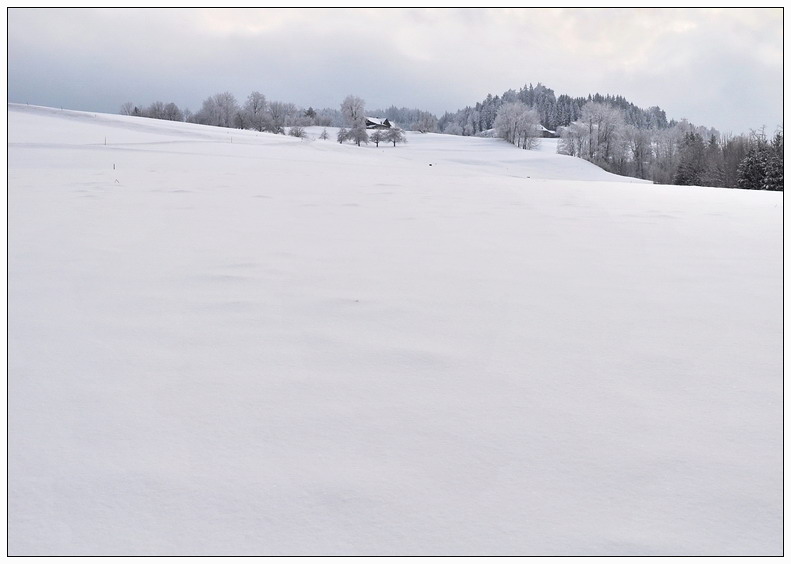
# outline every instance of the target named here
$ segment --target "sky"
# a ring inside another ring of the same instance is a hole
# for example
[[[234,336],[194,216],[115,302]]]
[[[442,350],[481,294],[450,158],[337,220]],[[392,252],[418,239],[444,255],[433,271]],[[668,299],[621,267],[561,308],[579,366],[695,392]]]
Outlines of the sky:
[[[439,116],[524,85],[542,83],[558,95],[583,96],[595,93],[620,95],[640,107],[660,106],[669,119],[684,120],[735,135],[766,126],[770,133],[783,123],[783,12],[781,8],[732,9],[617,8],[429,8],[244,8],[226,9],[176,8],[100,9],[8,8],[8,101],[116,114],[126,101],[145,106],[155,101],[174,102],[182,109],[199,110],[203,100],[218,92],[231,92],[241,104],[253,90],[263,93],[268,99],[294,103],[304,108],[337,108],[349,93],[364,99],[368,111],[392,106],[425,109]]]

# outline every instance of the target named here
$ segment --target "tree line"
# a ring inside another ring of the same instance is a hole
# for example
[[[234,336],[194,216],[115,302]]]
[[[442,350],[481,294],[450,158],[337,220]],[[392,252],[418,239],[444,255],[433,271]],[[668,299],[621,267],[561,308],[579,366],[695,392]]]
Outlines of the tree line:
[[[287,127],[326,126],[341,126],[342,117],[339,111],[330,109],[316,110],[311,107],[303,109],[292,103],[268,99],[264,94],[254,91],[240,104],[231,92],[220,92],[206,98],[198,111],[180,110],[176,104],[157,101],[147,106],[137,105],[131,102],[124,103],[121,107],[121,114],[128,115],[186,122],[223,127],[245,129],[284,134]]]
[[[120,114],[158,119],[187,122],[229,128],[245,129],[280,134],[288,134],[297,137],[305,137],[304,126],[341,127],[337,139],[340,143],[351,141],[359,145],[374,142],[378,148],[380,142],[392,142],[394,146],[407,140],[401,127],[392,127],[384,131],[374,131],[369,137],[366,125],[365,101],[354,95],[347,96],[338,110],[328,108],[316,110],[311,107],[305,110],[292,103],[266,99],[266,95],[254,90],[241,105],[231,92],[221,92],[208,97],[203,101],[200,109],[194,113],[189,110],[181,111],[175,103],[154,102],[148,106],[139,106],[131,102],[122,103]],[[430,129],[436,122],[436,117],[431,122],[431,113],[416,111],[415,126]],[[401,118],[412,110],[396,110]],[[325,129],[319,138],[324,140],[329,137]]]
[[[668,120],[664,110],[656,106],[641,109],[621,96],[595,94],[584,97],[556,96],[552,89],[540,84],[526,85],[518,90],[508,90],[501,96],[489,95],[482,101],[452,113],[446,112],[438,121],[438,131],[448,134],[486,136],[496,135],[524,148],[525,141],[515,143],[516,127],[504,131],[502,113],[513,114],[515,105],[535,111],[540,125],[560,137],[558,152],[588,160],[613,173],[644,179],[663,184],[696,185],[752,189],[783,190],[783,132],[781,127],[770,137],[762,130],[740,135],[722,134],[715,129],[694,125],[685,120]]]
[[[693,125],[685,120],[674,122],[663,128],[651,127],[642,128],[630,123],[622,109],[605,103],[589,101],[582,107],[579,119],[557,129],[560,137],[558,152],[582,158],[616,174],[645,179],[662,184],[691,185],[770,190],[783,190],[783,132],[780,128],[770,140],[763,130],[745,135],[721,135],[716,129]]]
[[[539,83],[494,96],[490,94],[482,101],[439,118],[427,111],[394,106],[371,112],[408,130],[468,136],[497,136],[523,149],[535,148],[539,137],[548,133],[559,137],[558,152],[588,160],[613,173],[665,184],[697,185],[752,189],[783,190],[783,129],[769,136],[762,130],[740,135],[720,134],[716,129],[693,125],[686,120],[669,120],[663,110],[655,105],[643,110],[621,96],[595,94],[584,97],[556,96],[553,90]],[[182,111],[173,103],[155,102],[144,108],[128,102],[120,108],[123,114],[277,133],[290,133],[300,136],[305,126],[339,127],[338,142],[350,141],[356,144],[387,141],[383,133],[368,135],[364,125],[365,109],[361,98],[349,95],[339,108],[303,109],[292,103],[270,100],[255,90],[240,104],[230,92],[219,93],[206,98],[197,112]],[[402,132],[393,143],[406,141]]]
[[[556,96],[552,89],[539,83],[535,86],[527,84],[518,90],[510,89],[501,95],[488,94],[484,100],[472,106],[468,106],[453,113],[446,112],[438,121],[439,132],[461,135],[478,135],[493,129],[497,113],[502,105],[512,103],[521,103],[537,111],[540,123],[548,130],[553,131],[581,118],[583,106],[589,102],[598,102],[621,109],[626,122],[640,128],[664,128],[670,125],[664,111],[657,106],[646,109],[641,109],[621,96],[594,94],[586,97]]]

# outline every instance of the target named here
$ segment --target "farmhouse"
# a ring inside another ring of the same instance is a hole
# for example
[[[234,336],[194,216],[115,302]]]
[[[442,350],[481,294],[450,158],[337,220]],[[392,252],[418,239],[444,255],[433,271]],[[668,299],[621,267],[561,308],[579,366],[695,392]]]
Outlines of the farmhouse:
[[[559,136],[556,131],[553,131],[548,129],[542,125],[538,124],[537,127],[540,136],[546,138],[558,138]]]
[[[391,129],[392,125],[387,118],[383,119],[379,118],[366,117],[366,129]]]

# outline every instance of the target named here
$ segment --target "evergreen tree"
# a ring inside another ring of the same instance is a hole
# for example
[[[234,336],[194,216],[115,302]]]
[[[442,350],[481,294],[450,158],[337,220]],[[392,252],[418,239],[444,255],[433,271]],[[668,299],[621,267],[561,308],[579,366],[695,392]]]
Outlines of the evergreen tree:
[[[767,148],[766,172],[763,189],[774,191],[784,191],[784,176],[783,169],[784,165],[783,158],[783,133],[781,131],[776,134],[771,143]]]
[[[739,167],[749,151],[749,146],[748,139],[743,136],[729,136],[721,143],[721,148],[723,157],[724,175],[724,187],[734,188],[738,187]]]
[[[725,187],[725,174],[723,154],[715,135],[711,135],[705,149],[704,160],[704,168],[702,176],[702,183],[706,186],[710,186]]]
[[[775,155],[770,153],[766,161],[765,175],[763,189],[773,191],[784,191],[783,172],[783,160]]]
[[[743,189],[758,190],[764,189],[767,165],[767,152],[764,146],[759,145],[753,147],[741,163],[738,170],[738,187]]]
[[[694,185],[698,186],[703,185],[703,175],[705,167],[704,161],[705,149],[702,137],[697,133],[691,132],[685,134],[680,151],[680,162],[673,180],[674,184],[681,185]]]

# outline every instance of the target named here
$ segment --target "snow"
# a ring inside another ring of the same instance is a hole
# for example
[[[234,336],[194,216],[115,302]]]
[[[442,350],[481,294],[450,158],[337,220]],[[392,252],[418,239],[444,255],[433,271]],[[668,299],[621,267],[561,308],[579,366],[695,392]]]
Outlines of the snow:
[[[317,139],[323,128],[309,128],[309,140],[204,126],[9,104],[8,111],[8,551],[10,555],[782,555],[782,194],[652,185],[606,173],[582,160],[555,154],[553,140],[543,140],[539,151],[522,151],[499,140],[410,133],[407,145],[356,146]]]

